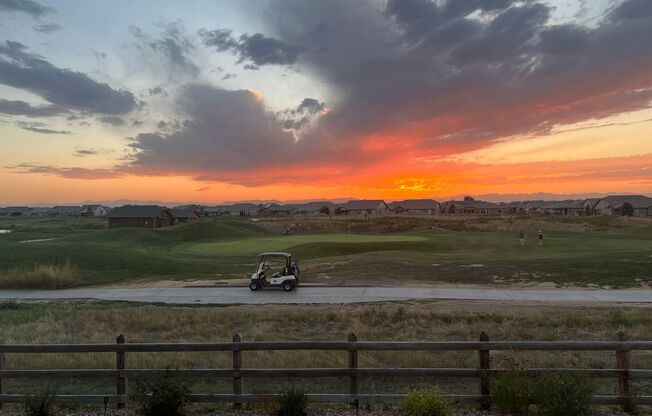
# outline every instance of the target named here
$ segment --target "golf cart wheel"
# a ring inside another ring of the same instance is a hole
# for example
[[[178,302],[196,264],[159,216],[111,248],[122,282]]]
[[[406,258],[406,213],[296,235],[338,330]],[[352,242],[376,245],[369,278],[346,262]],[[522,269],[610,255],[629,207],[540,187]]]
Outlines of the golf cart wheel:
[[[283,290],[287,292],[291,291],[293,288],[293,287],[292,283],[288,281],[289,282],[284,282],[282,286]]]
[[[255,291],[259,288],[258,284],[255,282],[251,282],[249,286],[250,290]]]

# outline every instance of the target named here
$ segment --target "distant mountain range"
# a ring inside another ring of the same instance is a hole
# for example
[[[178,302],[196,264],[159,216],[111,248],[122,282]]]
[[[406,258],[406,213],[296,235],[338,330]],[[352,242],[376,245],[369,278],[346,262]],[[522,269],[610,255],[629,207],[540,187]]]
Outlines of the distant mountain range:
[[[261,204],[266,203],[289,204],[293,204],[317,201],[328,201],[336,203],[341,203],[361,198],[350,197],[333,199],[325,198],[319,198],[284,200],[243,200],[215,202],[178,201],[144,200],[121,199],[117,200],[90,200],[71,202],[40,202],[27,204],[7,203],[0,201],[0,206],[5,206],[28,205],[32,207],[49,207],[57,205],[89,205],[98,204],[113,207],[131,204],[136,205],[157,205],[173,207],[182,205],[195,204],[204,206],[225,205],[231,205],[237,203],[248,203]],[[559,200],[582,199],[598,197],[602,197],[608,195],[622,195],[622,192],[588,193],[566,194],[542,193],[504,194],[493,193],[476,195],[469,195],[478,200],[482,200],[492,202],[505,202],[535,200]],[[422,197],[425,198],[431,198],[440,201],[459,200],[464,198],[465,194],[459,194],[450,196],[440,196]],[[390,202],[395,199],[385,199],[386,202]],[[375,199],[384,199],[382,198],[372,198]]]

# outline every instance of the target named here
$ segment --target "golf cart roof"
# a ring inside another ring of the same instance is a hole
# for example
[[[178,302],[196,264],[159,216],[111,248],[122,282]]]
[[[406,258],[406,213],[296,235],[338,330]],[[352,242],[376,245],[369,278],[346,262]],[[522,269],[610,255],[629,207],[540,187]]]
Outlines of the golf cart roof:
[[[290,253],[282,252],[265,252],[258,255],[260,257],[290,257],[291,255]]]

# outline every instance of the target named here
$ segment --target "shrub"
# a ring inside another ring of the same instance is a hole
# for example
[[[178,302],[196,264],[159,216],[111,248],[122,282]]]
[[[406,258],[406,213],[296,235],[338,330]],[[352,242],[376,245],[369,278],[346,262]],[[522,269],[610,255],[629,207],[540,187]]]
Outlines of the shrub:
[[[278,397],[278,405],[277,416],[306,416],[307,397],[305,392],[292,387]]]
[[[587,375],[581,374],[559,373],[553,373],[552,375],[539,379],[535,387],[535,398],[539,416],[590,416],[592,413],[591,400],[595,390],[594,386],[591,380]]]
[[[134,390],[133,399],[139,404],[138,409],[138,413],[142,416],[180,416],[183,408],[187,403],[190,395],[190,387],[187,383],[167,370],[162,376],[148,380],[141,380],[137,382]]]
[[[8,271],[4,276],[0,276],[0,288],[15,289],[57,289],[74,284],[79,276],[79,272],[76,266],[71,263],[69,259],[62,264],[39,263],[29,267],[15,268]]]
[[[51,415],[54,402],[54,392],[49,388],[47,388],[34,394],[29,395],[25,398],[24,407],[24,412],[26,416],[49,416]]]
[[[530,379],[522,373],[515,369],[509,371],[499,378],[492,381],[491,389],[492,391],[492,399],[496,409],[502,413],[515,416],[527,416],[532,398],[532,383]]]
[[[408,393],[403,403],[403,407],[407,416],[447,416],[451,410],[451,404],[447,398],[440,392],[433,389],[422,388],[418,389],[411,389]]]

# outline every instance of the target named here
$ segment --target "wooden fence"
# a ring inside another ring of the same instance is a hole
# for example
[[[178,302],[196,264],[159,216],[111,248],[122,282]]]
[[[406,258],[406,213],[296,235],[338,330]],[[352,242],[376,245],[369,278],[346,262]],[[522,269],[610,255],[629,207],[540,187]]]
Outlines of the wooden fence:
[[[632,394],[630,380],[652,379],[652,369],[630,369],[630,352],[634,350],[652,351],[652,341],[626,341],[621,333],[618,341],[490,341],[486,333],[482,333],[479,341],[421,342],[359,342],[354,334],[350,334],[347,341],[309,341],[243,342],[239,334],[234,335],[233,342],[207,343],[127,343],[121,334],[114,344],[30,344],[0,345],[0,404],[24,401],[24,395],[8,394],[3,390],[3,381],[8,379],[63,378],[98,378],[113,379],[117,382],[114,394],[98,395],[60,395],[55,398],[58,402],[101,403],[106,399],[124,408],[128,401],[128,379],[134,377],[149,377],[171,371],[182,377],[232,378],[232,394],[191,394],[191,402],[230,402],[239,408],[243,403],[258,400],[262,396],[243,393],[243,379],[306,378],[338,377],[348,379],[348,392],[341,394],[308,394],[308,401],[339,403],[394,403],[403,399],[403,394],[374,394],[360,393],[358,382],[361,378],[385,377],[428,378],[470,378],[478,380],[479,390],[477,395],[450,395],[455,403],[480,404],[487,408],[491,403],[491,379],[504,373],[507,369],[491,368],[491,351],[613,351],[615,360],[615,369],[567,368],[526,368],[522,370],[525,374],[534,375],[556,372],[583,372],[594,378],[618,380],[618,396],[597,396],[592,399],[595,404],[622,405],[627,411],[633,404],[652,405],[652,396]],[[358,355],[359,351],[475,351],[477,355],[477,368],[358,368]],[[288,351],[292,350],[325,350],[346,352],[348,356],[348,368],[242,368],[242,353],[246,351]],[[219,369],[137,369],[128,367],[128,354],[138,352],[215,352],[219,351],[232,352],[233,368]],[[6,369],[5,354],[30,354],[35,353],[115,353],[116,369]]]

